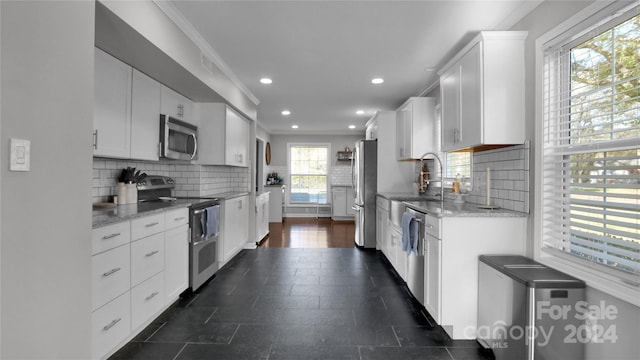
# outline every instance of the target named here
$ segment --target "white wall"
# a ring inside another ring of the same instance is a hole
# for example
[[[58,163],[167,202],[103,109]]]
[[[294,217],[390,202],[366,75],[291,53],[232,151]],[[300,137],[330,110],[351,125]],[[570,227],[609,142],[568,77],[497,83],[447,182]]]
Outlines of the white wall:
[[[511,29],[529,31],[525,46],[526,86],[525,92],[526,96],[526,138],[531,140],[530,183],[534,184],[536,177],[535,158],[537,154],[535,139],[535,41],[539,37],[589,5],[590,1],[546,1]],[[587,288],[587,300],[589,304],[599,305],[602,300],[607,305],[614,306],[618,311],[616,319],[601,322],[606,328],[613,325],[617,332],[618,339],[615,343],[607,342],[600,344],[586,344],[586,360],[607,359],[612,359],[624,360],[637,358],[640,353],[640,343],[637,338],[640,333],[640,308],[610,296],[592,288]],[[527,240],[527,252],[529,257],[533,257],[534,231],[535,218],[533,212],[529,216]],[[534,205],[535,191],[530,191],[530,203]]]
[[[93,95],[94,2],[28,1],[1,1],[1,77],[0,87],[2,96],[0,144],[6,150],[11,137],[31,140],[31,172],[9,172],[8,155],[0,158],[1,198],[1,309],[2,347],[0,357],[4,359],[31,358],[85,359],[90,357],[90,320],[91,156]]]
[[[344,150],[347,146],[351,149],[353,149],[355,142],[365,138],[364,133],[356,133],[352,135],[272,135],[271,139],[272,161],[271,166],[287,166],[287,143],[331,143],[331,152],[330,156],[332,156],[331,166],[337,165],[339,166],[344,164],[338,161],[335,153],[340,150]]]

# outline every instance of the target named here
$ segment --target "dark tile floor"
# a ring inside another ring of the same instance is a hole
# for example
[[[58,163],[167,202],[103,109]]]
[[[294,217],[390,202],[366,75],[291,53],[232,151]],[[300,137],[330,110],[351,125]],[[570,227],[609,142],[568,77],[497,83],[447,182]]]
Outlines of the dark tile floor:
[[[483,351],[475,341],[453,341],[433,321],[422,306],[410,295],[406,287],[380,252],[352,248],[300,249],[292,248],[259,248],[255,250],[244,250],[218,272],[212,280],[196,292],[185,296],[112,357],[112,359],[301,359],[491,359],[491,355]]]

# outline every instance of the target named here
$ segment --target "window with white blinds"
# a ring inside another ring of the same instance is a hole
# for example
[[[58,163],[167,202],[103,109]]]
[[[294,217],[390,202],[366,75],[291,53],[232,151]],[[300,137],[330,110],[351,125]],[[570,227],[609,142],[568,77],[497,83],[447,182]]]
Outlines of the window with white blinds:
[[[542,170],[542,251],[580,261],[593,268],[625,277],[625,273],[637,279],[640,268],[640,17],[637,7],[605,24],[600,24],[582,35],[544,49],[543,80]]]

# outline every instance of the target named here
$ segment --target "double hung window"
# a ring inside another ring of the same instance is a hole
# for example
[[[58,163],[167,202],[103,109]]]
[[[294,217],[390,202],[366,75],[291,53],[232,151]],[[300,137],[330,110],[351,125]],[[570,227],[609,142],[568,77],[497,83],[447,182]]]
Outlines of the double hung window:
[[[539,249],[541,254],[585,270],[591,274],[605,274],[635,288],[640,279],[640,18],[637,6],[581,31],[569,31],[542,46],[542,123],[538,141],[541,161],[539,170],[540,212]]]
[[[301,145],[289,144],[289,151],[290,187],[289,204],[315,204],[327,202],[327,193],[329,166],[329,145],[323,144],[313,145],[315,144]]]

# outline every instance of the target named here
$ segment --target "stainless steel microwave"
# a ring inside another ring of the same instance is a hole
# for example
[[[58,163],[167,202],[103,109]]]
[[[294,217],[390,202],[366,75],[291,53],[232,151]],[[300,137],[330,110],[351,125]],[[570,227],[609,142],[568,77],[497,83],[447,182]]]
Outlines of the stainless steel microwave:
[[[160,114],[160,136],[161,156],[168,159],[189,160],[197,159],[197,127],[191,124],[178,120],[167,115]]]

